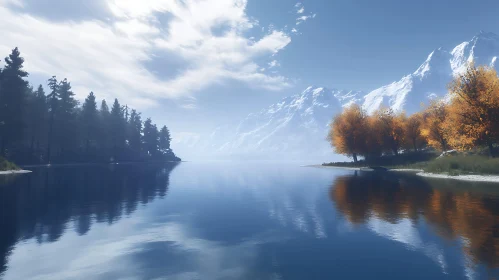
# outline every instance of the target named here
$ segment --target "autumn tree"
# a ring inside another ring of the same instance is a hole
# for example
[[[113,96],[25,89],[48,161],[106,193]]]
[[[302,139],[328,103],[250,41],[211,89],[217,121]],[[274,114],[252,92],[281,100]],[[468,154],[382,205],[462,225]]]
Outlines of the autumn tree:
[[[336,115],[330,125],[330,129],[327,138],[336,153],[353,157],[355,163],[358,161],[358,155],[364,153],[366,148],[365,146],[367,122],[366,124],[367,117],[366,113],[362,110],[360,106],[354,104],[347,108],[340,114]]]
[[[374,113],[372,117],[374,120],[374,125],[380,137],[382,148],[384,152],[391,152],[395,155],[398,155],[399,151],[403,144],[405,139],[404,123],[406,118],[404,113],[399,114],[395,114],[393,110],[389,109],[381,108]]]
[[[465,150],[484,145],[488,147],[490,156],[494,156],[493,144],[499,140],[499,79],[496,72],[493,68],[482,66],[476,67],[471,63],[467,68],[465,72],[457,76],[449,85],[449,92],[452,98],[449,108],[448,126],[452,129],[449,141],[451,145],[460,150]]]
[[[422,116],[422,121],[421,134],[426,140],[430,146],[436,149],[444,151],[448,150],[450,146],[449,143],[449,129],[446,125],[446,120],[448,117],[449,111],[446,104],[442,101],[432,101],[428,107],[423,111]]]
[[[403,127],[405,135],[405,141],[404,146],[409,149],[409,148],[413,148],[416,153],[419,147],[423,146],[425,142],[425,138],[421,134],[422,125],[423,121],[422,116],[419,112],[408,117],[405,122]]]

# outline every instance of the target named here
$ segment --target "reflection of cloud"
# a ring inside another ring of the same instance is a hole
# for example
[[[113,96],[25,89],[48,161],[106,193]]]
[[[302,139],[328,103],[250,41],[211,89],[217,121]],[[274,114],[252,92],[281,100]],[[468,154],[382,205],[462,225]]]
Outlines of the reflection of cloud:
[[[167,275],[169,279],[238,279],[249,273],[248,269],[257,256],[257,245],[264,243],[279,242],[283,240],[282,236],[277,237],[271,233],[256,236],[236,244],[231,245],[199,238],[192,233],[189,227],[181,223],[171,222],[154,224],[149,228],[142,228],[146,223],[139,223],[135,220],[123,220],[111,227],[100,225],[96,226],[88,235],[79,237],[72,233],[66,235],[58,242],[39,245],[32,241],[20,244],[9,259],[9,268],[6,272],[5,279],[93,279],[98,275],[108,275],[108,278],[123,278],[132,279],[153,278]],[[184,270],[168,275],[166,270],[169,264],[165,262],[165,268],[157,268],[146,265],[149,269],[142,267],[144,261],[149,259],[135,256],[144,253],[149,244],[164,244],[164,253],[175,253],[175,259],[186,260],[180,264]],[[25,269],[29,263],[30,269]],[[50,258],[43,257],[50,254]],[[182,255],[189,256],[182,259]],[[45,261],[39,263],[40,258]],[[153,271],[158,269],[162,271]]]
[[[404,244],[411,250],[424,252],[423,253],[441,267],[443,273],[447,273],[447,265],[443,254],[443,250],[439,249],[435,244],[423,242],[417,228],[413,225],[411,220],[405,218],[395,223],[391,223],[375,217],[371,217],[367,222],[367,227],[378,235]]]

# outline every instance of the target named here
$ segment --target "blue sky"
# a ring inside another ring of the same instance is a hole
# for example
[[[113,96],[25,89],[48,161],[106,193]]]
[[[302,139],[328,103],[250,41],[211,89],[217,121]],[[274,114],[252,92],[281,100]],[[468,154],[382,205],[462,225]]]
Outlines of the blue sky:
[[[287,0],[0,0],[0,54],[5,55],[17,45],[26,59],[26,69],[31,73],[30,80],[33,84],[44,83],[52,74],[70,79],[78,98],[83,99],[92,89],[100,99],[118,97],[122,102],[138,109],[161,125],[165,124],[171,128],[173,136],[208,132],[218,125],[241,119],[248,113],[260,110],[286,96],[300,92],[309,85],[368,91],[392,82],[413,71],[423,62],[431,51],[439,47],[450,49],[462,42],[470,39],[481,30],[499,33],[499,1],[489,0],[466,1],[462,0],[379,0],[305,0],[300,2]]]

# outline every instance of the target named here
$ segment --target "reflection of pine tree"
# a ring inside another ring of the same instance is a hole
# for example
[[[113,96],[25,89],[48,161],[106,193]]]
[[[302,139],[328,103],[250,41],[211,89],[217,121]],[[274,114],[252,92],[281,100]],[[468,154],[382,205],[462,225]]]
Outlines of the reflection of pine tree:
[[[73,227],[79,235],[85,235],[90,231],[93,222],[103,222],[112,224],[120,220],[123,215],[131,215],[137,208],[138,203],[146,204],[152,202],[157,197],[164,197],[167,193],[170,172],[175,168],[176,162],[167,165],[155,166],[125,165],[115,166],[111,169],[107,166],[65,167],[35,170],[30,176],[20,177],[13,181],[5,183],[10,185],[0,187],[0,205],[2,205],[2,213],[7,213],[0,220],[1,231],[0,232],[0,274],[6,267],[6,258],[8,253],[18,240],[34,238],[40,242],[55,242],[60,239],[68,228]],[[72,221],[73,225],[68,225]]]

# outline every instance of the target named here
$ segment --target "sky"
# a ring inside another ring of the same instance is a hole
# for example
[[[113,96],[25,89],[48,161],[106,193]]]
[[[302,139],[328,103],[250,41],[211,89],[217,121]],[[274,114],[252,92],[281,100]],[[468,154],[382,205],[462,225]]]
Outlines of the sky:
[[[29,80],[33,85],[44,84],[53,75],[70,81],[77,96],[81,101],[92,90],[99,99],[105,98],[110,103],[115,96],[124,104],[137,109],[160,126],[168,125],[174,138],[210,132],[216,127],[229,122],[236,122],[252,112],[259,111],[284,97],[301,92],[310,85],[342,89],[369,91],[397,80],[417,69],[431,51],[440,47],[451,49],[460,43],[469,40],[481,30],[499,34],[499,0],[417,0],[299,0],[183,0],[0,0],[0,56],[6,56],[16,45],[26,59],[25,68],[30,74]]]

